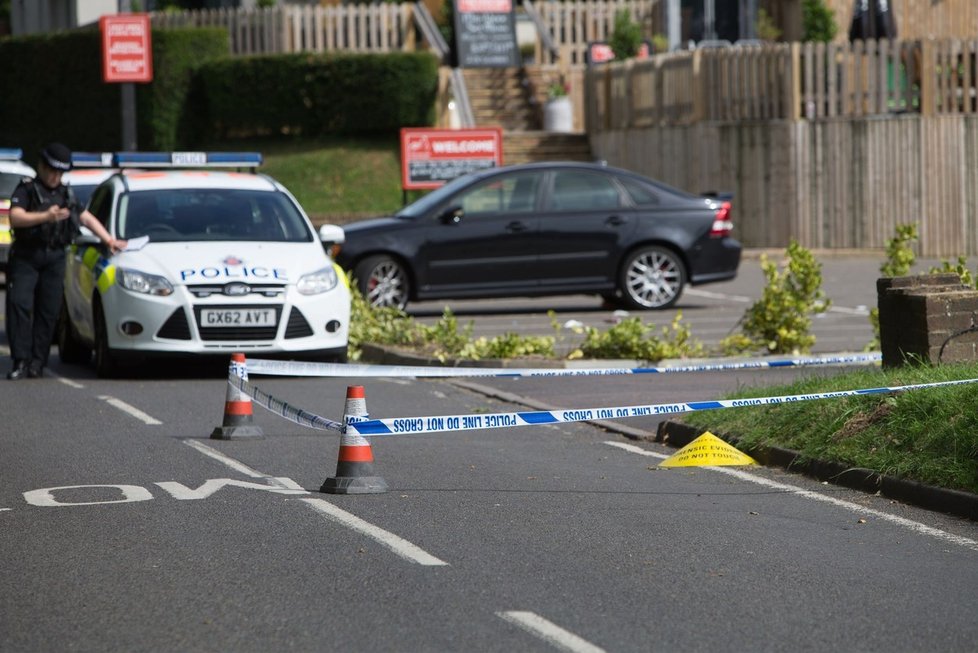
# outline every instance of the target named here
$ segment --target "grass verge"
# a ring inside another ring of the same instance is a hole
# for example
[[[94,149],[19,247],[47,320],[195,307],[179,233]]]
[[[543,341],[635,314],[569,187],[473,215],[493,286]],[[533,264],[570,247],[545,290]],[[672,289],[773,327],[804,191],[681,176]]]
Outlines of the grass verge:
[[[357,218],[388,214],[403,206],[400,176],[400,148],[398,135],[370,137],[332,137],[320,139],[264,138],[215,143],[208,145],[209,150],[258,151],[264,155],[264,163],[260,171],[276,179],[292,192],[314,221],[341,223]]]
[[[689,413],[679,421],[714,433],[738,438],[738,445],[745,448],[765,446],[781,447],[797,451],[806,459],[831,461],[874,470],[882,474],[921,482],[940,487],[978,493],[978,388],[977,384],[915,390],[889,395],[868,395]],[[978,378],[978,364],[930,366],[866,370],[833,376],[814,375],[787,385],[743,388],[727,398],[744,398],[832,392],[836,391],[921,384],[943,381]]]

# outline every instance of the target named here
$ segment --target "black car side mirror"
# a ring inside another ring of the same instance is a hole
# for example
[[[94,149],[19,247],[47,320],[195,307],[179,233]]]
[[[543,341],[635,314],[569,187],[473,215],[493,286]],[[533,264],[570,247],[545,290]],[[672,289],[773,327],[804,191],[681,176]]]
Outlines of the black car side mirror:
[[[444,211],[440,216],[441,222],[445,224],[458,224],[464,215],[464,209],[460,206],[453,206]]]

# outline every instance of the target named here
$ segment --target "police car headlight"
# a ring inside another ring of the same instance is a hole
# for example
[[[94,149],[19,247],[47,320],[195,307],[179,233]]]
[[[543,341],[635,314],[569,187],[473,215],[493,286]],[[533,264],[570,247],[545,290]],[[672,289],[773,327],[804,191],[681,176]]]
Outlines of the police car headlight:
[[[335,270],[331,267],[327,267],[307,275],[302,276],[298,281],[297,288],[300,294],[307,295],[321,294],[330,290],[337,286],[338,280]]]
[[[173,293],[173,286],[167,279],[161,276],[149,274],[136,270],[122,268],[118,268],[116,278],[119,284],[128,290],[145,294],[161,296],[167,296]]]

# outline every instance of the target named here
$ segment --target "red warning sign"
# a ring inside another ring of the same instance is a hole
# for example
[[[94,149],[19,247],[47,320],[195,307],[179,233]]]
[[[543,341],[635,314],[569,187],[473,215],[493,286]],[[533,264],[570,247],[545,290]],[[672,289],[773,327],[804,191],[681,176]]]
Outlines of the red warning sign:
[[[402,128],[401,136],[402,188],[406,190],[436,188],[459,176],[482,169],[502,165],[502,130],[498,128],[459,129]]]
[[[107,83],[120,82],[151,82],[153,78],[150,19],[148,14],[124,14],[120,15],[105,15],[100,18],[100,26],[102,37],[103,81]]]

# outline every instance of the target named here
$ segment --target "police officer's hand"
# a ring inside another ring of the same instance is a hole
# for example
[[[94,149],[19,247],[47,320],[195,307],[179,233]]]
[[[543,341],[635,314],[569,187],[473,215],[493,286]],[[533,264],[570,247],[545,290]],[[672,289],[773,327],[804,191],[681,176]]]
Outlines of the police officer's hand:
[[[48,221],[53,222],[63,221],[69,218],[70,214],[70,210],[67,207],[51,206],[46,212],[48,216]]]
[[[124,250],[127,245],[128,244],[126,240],[115,239],[111,239],[107,244],[107,245],[113,255]]]

